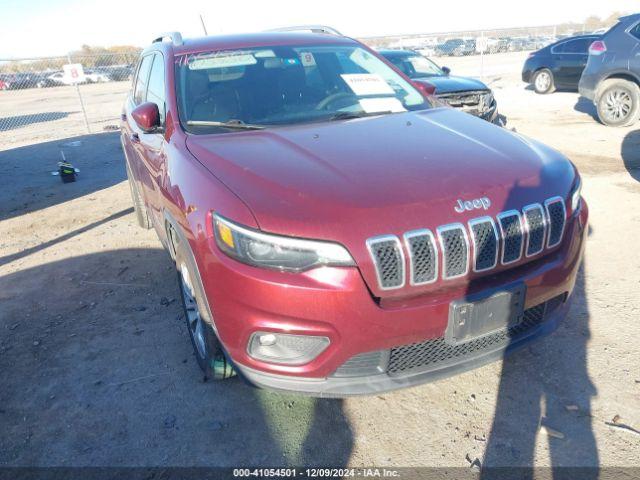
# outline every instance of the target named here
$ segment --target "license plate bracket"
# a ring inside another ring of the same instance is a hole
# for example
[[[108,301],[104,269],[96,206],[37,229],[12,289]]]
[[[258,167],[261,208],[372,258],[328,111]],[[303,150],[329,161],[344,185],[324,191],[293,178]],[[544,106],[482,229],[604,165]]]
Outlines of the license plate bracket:
[[[500,290],[488,296],[477,298],[470,297],[450,302],[448,325],[445,334],[445,342],[456,345],[465,343],[517,325],[522,321],[526,294],[526,285],[521,283],[509,288]]]

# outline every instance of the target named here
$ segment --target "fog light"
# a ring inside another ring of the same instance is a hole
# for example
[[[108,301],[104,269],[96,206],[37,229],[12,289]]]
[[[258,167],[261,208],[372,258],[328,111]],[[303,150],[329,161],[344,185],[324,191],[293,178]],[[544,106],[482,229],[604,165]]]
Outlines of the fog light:
[[[276,342],[277,340],[275,335],[273,334],[263,334],[265,335],[260,335],[258,336],[258,340],[261,346],[273,346]]]
[[[258,360],[275,363],[279,363],[291,365],[298,365],[308,363],[314,359],[327,348],[330,342],[327,337],[288,334],[265,332],[255,332],[250,338],[248,346],[248,352],[250,356]]]

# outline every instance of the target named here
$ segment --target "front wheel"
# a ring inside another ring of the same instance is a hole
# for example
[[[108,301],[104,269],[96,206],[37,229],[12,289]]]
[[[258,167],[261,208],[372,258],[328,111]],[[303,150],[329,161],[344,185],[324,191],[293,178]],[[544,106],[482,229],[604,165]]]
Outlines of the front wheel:
[[[176,266],[178,270],[178,277],[186,322],[196,358],[198,364],[204,373],[206,379],[221,380],[232,377],[235,373],[211,325],[203,294],[197,286],[196,278],[184,251],[184,246],[179,243],[176,247]],[[177,237],[172,234],[173,239]]]
[[[554,79],[553,74],[550,70],[545,68],[538,71],[534,74],[533,80],[533,84],[535,92],[539,94],[545,94],[552,93],[555,89]]]
[[[637,84],[627,80],[621,79],[611,79],[603,82],[598,99],[596,104],[598,116],[601,122],[607,126],[622,127],[631,125],[637,121],[640,111],[640,89]]]

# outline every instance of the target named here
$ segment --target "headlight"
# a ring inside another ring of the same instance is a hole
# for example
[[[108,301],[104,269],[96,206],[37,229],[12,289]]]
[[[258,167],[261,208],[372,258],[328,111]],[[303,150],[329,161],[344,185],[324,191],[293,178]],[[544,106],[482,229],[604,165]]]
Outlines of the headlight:
[[[262,233],[236,224],[214,213],[213,218],[213,228],[216,242],[220,249],[231,257],[239,261],[253,266],[298,272],[322,265],[341,266],[355,266],[354,260],[343,246],[330,242],[307,240]]]
[[[576,185],[575,185],[571,194],[571,211],[574,212],[578,209],[580,203],[581,197],[581,179],[578,177]]]
[[[483,95],[483,103],[485,108],[488,109],[490,108],[494,100],[494,97],[492,92],[489,92]]]

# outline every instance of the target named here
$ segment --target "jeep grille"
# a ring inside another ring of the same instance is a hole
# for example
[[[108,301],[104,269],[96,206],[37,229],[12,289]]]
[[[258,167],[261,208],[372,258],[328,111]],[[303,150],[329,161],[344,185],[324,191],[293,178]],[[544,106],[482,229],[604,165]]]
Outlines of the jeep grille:
[[[468,273],[470,263],[475,273],[493,270],[500,263],[504,265],[516,262],[524,255],[528,258],[541,254],[547,249],[553,248],[561,243],[566,225],[566,208],[562,197],[554,197],[544,201],[544,207],[538,203],[526,206],[521,211],[513,210],[500,213],[494,218],[487,216],[470,220],[467,225],[457,223],[440,226],[435,229],[438,238],[428,229],[410,231],[403,235],[404,245],[396,235],[377,236],[367,240],[367,246],[375,267],[379,288],[386,290],[402,288],[405,284],[405,251],[408,255],[409,285],[418,286],[435,282],[439,277],[446,280],[462,277]],[[441,260],[442,268],[438,268]]]

